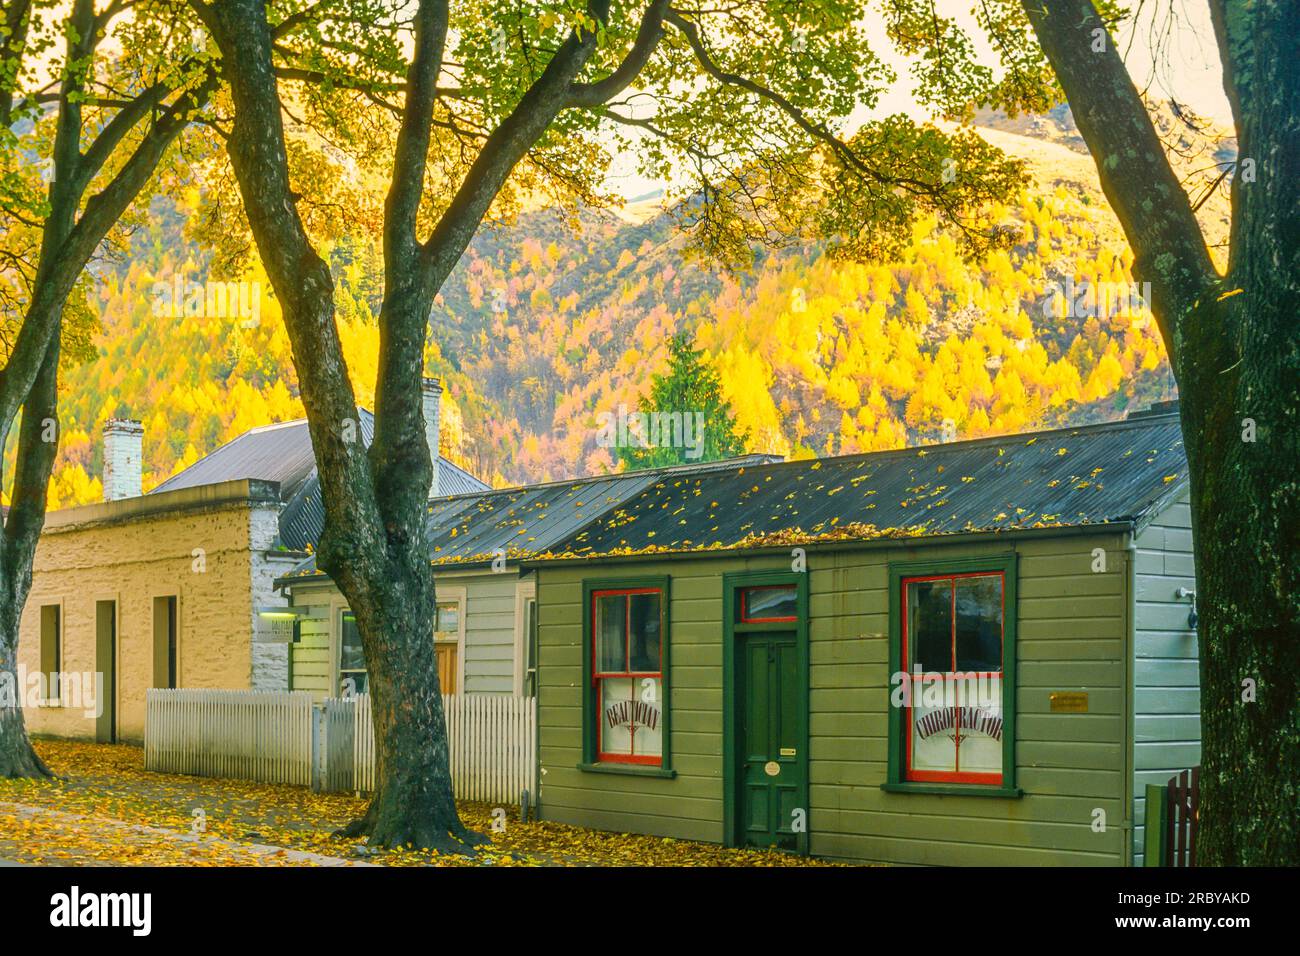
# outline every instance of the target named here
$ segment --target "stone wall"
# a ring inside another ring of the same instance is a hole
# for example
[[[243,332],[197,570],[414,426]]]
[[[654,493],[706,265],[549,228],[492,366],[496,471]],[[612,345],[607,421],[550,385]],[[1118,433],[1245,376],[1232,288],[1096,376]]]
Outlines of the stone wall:
[[[253,643],[252,538],[263,536],[267,514],[273,521],[279,501],[273,483],[240,481],[51,512],[36,552],[32,587],[20,626],[19,663],[31,675],[39,671],[41,606],[55,604],[61,607],[62,671],[92,674],[107,671],[107,662],[96,658],[97,601],[116,602],[116,723],[118,740],[137,741],[143,739],[146,690],[154,684],[154,598],[176,595],[178,624],[177,681],[180,687],[242,689],[251,687],[254,668]],[[86,706],[25,706],[27,724],[32,733],[94,739],[96,729],[95,713]]]

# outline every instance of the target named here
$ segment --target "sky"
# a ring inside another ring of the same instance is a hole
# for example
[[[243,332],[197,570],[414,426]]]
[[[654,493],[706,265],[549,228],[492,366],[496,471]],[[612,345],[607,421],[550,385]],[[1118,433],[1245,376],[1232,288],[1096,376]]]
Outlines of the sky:
[[[1139,0],[1131,5],[1139,13],[1125,25],[1117,38],[1135,83],[1151,97],[1165,101],[1176,93],[1179,103],[1229,129],[1232,125],[1230,108],[1222,87],[1220,64],[1207,2],[1200,0]],[[906,60],[895,52],[881,24],[866,24],[873,50],[894,69],[899,78],[893,88],[885,92],[874,110],[859,109],[849,118],[849,129],[874,118],[903,113],[918,119],[926,118],[915,102]],[[664,184],[638,174],[634,155],[622,154],[611,164],[609,186],[627,201],[662,188]],[[937,0],[939,13],[957,20],[968,32],[981,59],[994,66],[995,56],[971,14],[973,0]]]

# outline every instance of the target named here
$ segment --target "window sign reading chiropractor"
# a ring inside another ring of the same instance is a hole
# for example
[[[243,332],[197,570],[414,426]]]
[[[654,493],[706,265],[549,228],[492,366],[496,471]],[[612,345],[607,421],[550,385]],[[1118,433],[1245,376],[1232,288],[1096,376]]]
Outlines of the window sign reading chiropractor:
[[[893,675],[891,703],[904,711],[904,780],[1001,785],[1003,770],[1003,578],[1001,572],[912,577],[903,581],[902,659],[909,671]]]

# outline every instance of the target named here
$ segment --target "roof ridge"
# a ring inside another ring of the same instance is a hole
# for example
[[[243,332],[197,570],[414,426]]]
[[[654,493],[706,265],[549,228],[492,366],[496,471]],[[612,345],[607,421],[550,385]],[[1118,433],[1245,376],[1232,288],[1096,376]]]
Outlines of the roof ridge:
[[[1123,419],[1107,422],[1097,422],[1081,425],[1063,426],[1056,428],[979,437],[947,442],[938,442],[928,445],[911,445],[893,449],[883,449],[846,455],[816,457],[809,459],[789,459],[785,461],[759,464],[754,467],[770,468],[795,465],[802,462],[819,461],[824,464],[888,458],[921,452],[932,454],[984,445],[1011,444],[1017,439],[1026,438],[1033,442],[1047,436],[1106,430],[1122,430],[1128,427],[1141,428],[1163,423],[1165,419],[1178,419],[1178,412],[1150,415],[1135,419]]]
[[[601,475],[595,475],[533,483],[521,484],[433,498],[429,502],[444,502],[499,493],[503,494],[525,492],[562,486],[573,486],[604,481],[642,479],[655,475],[709,471],[722,471],[730,467],[749,467],[748,459],[773,456],[757,452],[741,456],[690,465],[683,464]],[[782,463],[778,462],[754,462],[753,466]]]

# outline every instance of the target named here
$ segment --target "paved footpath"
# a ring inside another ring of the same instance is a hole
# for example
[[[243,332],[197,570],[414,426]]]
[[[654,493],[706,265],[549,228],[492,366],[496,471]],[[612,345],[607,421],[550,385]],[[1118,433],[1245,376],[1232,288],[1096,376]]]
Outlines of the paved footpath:
[[[146,865],[295,866],[373,866],[369,863],[263,844],[238,842],[198,833],[189,833],[10,802],[0,802],[0,865],[47,865],[82,866]]]

